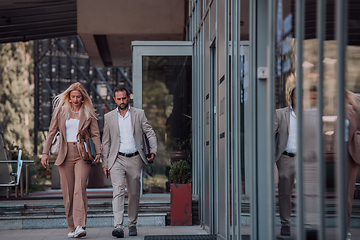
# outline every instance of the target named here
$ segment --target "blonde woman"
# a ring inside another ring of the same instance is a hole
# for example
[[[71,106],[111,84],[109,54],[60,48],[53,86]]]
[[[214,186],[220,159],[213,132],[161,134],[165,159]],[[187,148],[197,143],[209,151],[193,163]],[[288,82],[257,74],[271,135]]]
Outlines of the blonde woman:
[[[97,163],[100,161],[101,151],[101,146],[99,130],[95,110],[89,96],[81,83],[78,82],[73,84],[66,90],[62,93],[56,96],[53,101],[54,111],[46,141],[44,147],[41,162],[44,167],[49,166],[49,150],[53,139],[58,130],[60,133],[60,146],[59,153],[55,162],[58,167],[61,179],[62,189],[66,216],[68,229],[68,237],[74,237],[78,238],[86,235],[87,202],[86,187],[87,179],[91,169],[91,162],[84,161],[80,154],[78,143],[79,138],[78,134],[79,130],[88,130],[95,145],[97,155],[93,162]]]

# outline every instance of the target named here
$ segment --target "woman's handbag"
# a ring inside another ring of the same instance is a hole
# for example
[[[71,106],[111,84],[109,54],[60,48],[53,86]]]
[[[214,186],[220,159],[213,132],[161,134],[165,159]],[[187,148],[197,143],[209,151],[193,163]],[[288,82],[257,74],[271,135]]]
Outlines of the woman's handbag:
[[[58,155],[60,146],[60,132],[58,131],[55,135],[52,141],[50,148],[50,154],[54,155]]]
[[[89,132],[86,130],[80,130],[78,134],[79,136],[79,147],[82,158],[86,161],[92,162],[95,158],[96,156],[96,152],[95,145],[90,136]]]
[[[147,137],[145,133],[142,133],[143,150],[143,151],[146,157],[151,157],[149,142]]]

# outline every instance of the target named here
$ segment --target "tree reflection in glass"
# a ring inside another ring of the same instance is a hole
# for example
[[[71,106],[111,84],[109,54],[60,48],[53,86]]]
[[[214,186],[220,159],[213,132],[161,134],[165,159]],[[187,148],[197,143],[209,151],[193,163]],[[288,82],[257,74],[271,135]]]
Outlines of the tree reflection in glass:
[[[158,153],[155,159],[154,164],[145,166],[143,173],[143,189],[144,193],[164,193],[169,192],[169,170],[171,162],[183,159],[191,162],[191,75],[191,57],[184,56],[180,57],[176,56],[143,56],[143,107],[149,122],[153,127],[156,133],[158,141]]]

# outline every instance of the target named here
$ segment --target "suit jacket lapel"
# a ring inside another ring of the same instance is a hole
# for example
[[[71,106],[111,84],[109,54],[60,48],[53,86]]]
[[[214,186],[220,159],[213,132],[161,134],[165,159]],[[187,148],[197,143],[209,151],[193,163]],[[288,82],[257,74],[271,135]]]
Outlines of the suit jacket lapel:
[[[116,108],[113,112],[112,116],[113,122],[113,123],[115,126],[115,130],[119,138],[120,138],[119,126],[118,117],[118,111]]]
[[[129,111],[130,109],[131,124],[133,135],[135,134],[135,130],[134,132],[135,128],[134,130],[135,121],[136,117],[135,119],[135,113],[134,108],[130,107]]]
[[[287,122],[287,135],[289,135],[289,131],[290,121],[290,114],[291,110],[290,112],[290,107],[288,107],[285,113],[285,117]]]
[[[83,110],[81,116],[80,114],[79,125],[79,130],[81,130],[84,124],[86,119],[86,116]]]
[[[63,117],[59,117],[59,130],[61,134],[64,139],[65,141],[66,139],[66,128],[65,123],[66,125],[66,119]]]

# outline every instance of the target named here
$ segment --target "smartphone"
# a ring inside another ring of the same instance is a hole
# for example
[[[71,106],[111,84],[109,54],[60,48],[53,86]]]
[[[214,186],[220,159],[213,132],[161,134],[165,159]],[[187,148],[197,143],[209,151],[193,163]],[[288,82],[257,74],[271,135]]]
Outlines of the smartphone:
[[[109,170],[106,170],[106,176],[108,179],[109,174]]]

